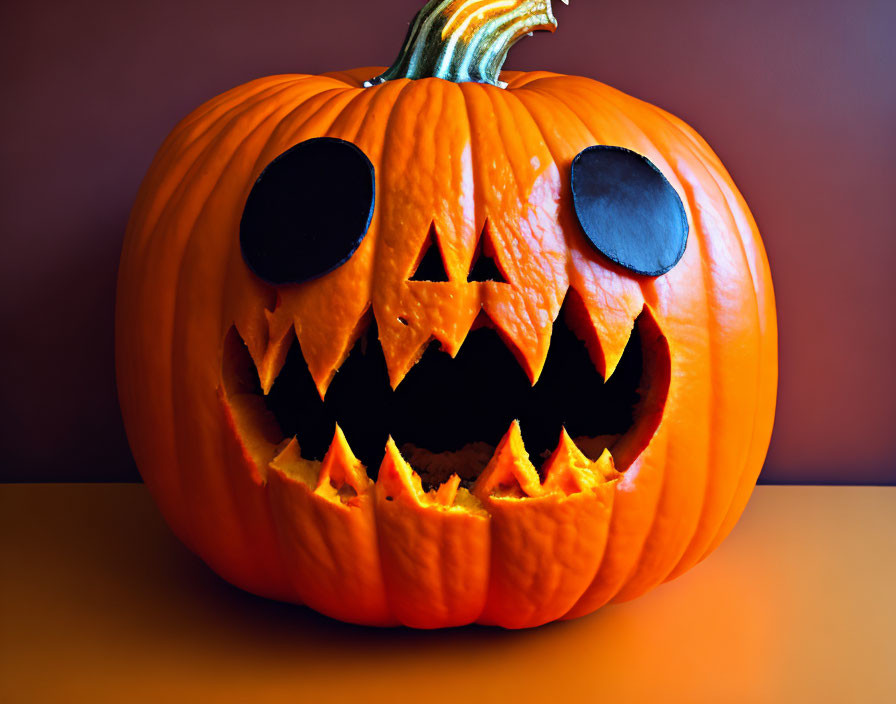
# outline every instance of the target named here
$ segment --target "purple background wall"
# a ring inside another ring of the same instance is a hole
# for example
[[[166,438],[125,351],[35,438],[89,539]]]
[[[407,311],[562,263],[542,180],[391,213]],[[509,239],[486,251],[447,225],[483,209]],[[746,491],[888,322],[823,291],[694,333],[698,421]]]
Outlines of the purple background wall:
[[[569,8],[555,1],[561,31],[525,40],[512,53],[508,68],[537,68],[592,76],[674,112],[696,127],[721,156],[753,208],[770,254],[779,304],[781,371],[778,421],[763,479],[769,482],[896,483],[896,176],[896,4],[889,0],[756,0],[732,3],[709,0],[577,0]],[[53,0],[39,3],[4,3],[0,9],[0,132],[3,136],[0,166],[0,311],[2,387],[0,391],[0,479],[36,480],[136,479],[120,421],[114,389],[112,339],[115,275],[124,226],[136,189],[156,149],[174,123],[205,99],[256,76],[286,72],[316,72],[391,61],[421,0],[303,2],[299,0],[161,0],[130,2]]]

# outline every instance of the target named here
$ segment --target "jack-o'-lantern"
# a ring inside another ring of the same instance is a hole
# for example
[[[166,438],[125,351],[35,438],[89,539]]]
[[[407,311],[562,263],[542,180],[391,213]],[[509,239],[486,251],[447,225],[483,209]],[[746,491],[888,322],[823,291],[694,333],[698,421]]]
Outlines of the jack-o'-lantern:
[[[174,531],[222,577],[255,594],[300,603],[347,622],[432,628],[477,622],[517,628],[586,614],[613,600],[628,600],[690,568],[715,548],[736,522],[753,488],[770,439],[776,390],[776,320],[769,268],[754,221],[722,164],[696,132],[668,113],[589,79],[542,72],[498,74],[510,46],[524,34],[556,27],[549,1],[432,0],[420,11],[393,68],[261,78],[212,99],[179,124],[161,148],[142,186],[129,224],[120,269],[117,312],[117,361],[120,398],[131,446],[146,483]]]

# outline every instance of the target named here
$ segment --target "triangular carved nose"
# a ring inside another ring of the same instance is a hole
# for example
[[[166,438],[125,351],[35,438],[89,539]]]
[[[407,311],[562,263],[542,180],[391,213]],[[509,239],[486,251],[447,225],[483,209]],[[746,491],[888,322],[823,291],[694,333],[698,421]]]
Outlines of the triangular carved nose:
[[[482,234],[467,278],[467,282],[492,282],[507,283],[506,279],[496,261],[492,242],[487,225]]]
[[[482,252],[475,261],[467,278],[468,282],[495,282],[506,283],[505,279],[493,258]]]
[[[435,239],[433,232],[431,231],[422,250],[423,254],[413,276],[411,277],[410,281],[448,282],[449,280],[439,247]]]

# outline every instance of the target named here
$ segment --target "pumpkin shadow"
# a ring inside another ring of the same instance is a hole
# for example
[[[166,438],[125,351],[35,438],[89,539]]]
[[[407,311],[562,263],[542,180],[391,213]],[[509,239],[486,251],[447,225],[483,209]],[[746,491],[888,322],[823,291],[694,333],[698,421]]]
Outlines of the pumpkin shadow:
[[[411,663],[430,663],[435,658],[473,658],[504,649],[514,649],[546,637],[553,638],[566,629],[575,628],[576,621],[551,623],[535,629],[513,630],[475,625],[439,630],[418,630],[405,627],[379,628],[343,623],[322,615],[306,607],[275,601],[248,593],[224,581],[180,542],[163,523],[143,487],[135,485],[127,489],[138,493],[139,512],[133,507],[113,508],[112,521],[132,525],[131,537],[141,544],[139,564],[128,562],[119,578],[129,582],[128,590],[136,590],[146,595],[153,616],[144,624],[152,641],[152,632],[165,642],[176,637],[182,647],[194,651],[215,643],[215,648],[230,652],[246,650],[248,645],[253,657],[268,663],[289,663],[314,661],[320,665],[344,661],[385,662],[396,658]],[[107,535],[104,540],[130,541],[128,537],[113,538]],[[586,618],[591,621],[602,617],[599,612]],[[147,572],[152,573],[151,584],[146,583]]]
[[[99,485],[49,485],[6,488],[3,517],[11,538],[2,545],[6,580],[8,641],[45,659],[47,643],[74,679],[107,678],[110,683],[148,680],[162,688],[194,682],[221,689],[276,690],[281,696],[327,692],[330,701],[351,701],[353,692],[370,692],[372,701],[400,701],[400,692],[427,692],[422,701],[455,701],[459,692],[494,692],[499,702],[540,692],[545,701],[559,700],[558,692],[575,690],[612,693],[632,686],[647,687],[652,680],[680,684],[681,671],[710,646],[718,650],[723,662],[735,663],[737,673],[770,672],[776,663],[785,664],[776,633],[792,605],[779,602],[779,566],[768,564],[764,542],[742,531],[729,544],[744,543],[740,550],[723,550],[714,561],[695,570],[695,578],[666,586],[639,602],[639,608],[609,607],[583,618],[518,632],[475,626],[438,631],[369,628],[336,622],[303,607],[275,602],[246,593],[221,580],[168,529],[144,486],[137,484]],[[715,668],[710,656],[705,667]]]
[[[186,593],[202,596],[203,608],[208,608],[218,614],[225,613],[240,638],[247,638],[280,659],[291,651],[305,655],[309,644],[313,644],[319,658],[387,657],[412,658],[421,653],[431,657],[441,652],[464,652],[470,657],[476,657],[478,652],[530,641],[540,635],[570,627],[573,622],[555,622],[533,629],[511,630],[475,624],[441,630],[423,630],[406,627],[379,628],[340,622],[318,613],[307,607],[271,600],[241,590],[219,577],[199,559],[181,546],[177,546],[179,555],[171,555],[179,564],[176,580]],[[599,618],[599,613],[587,618]]]
[[[519,632],[475,625],[437,631],[356,626],[335,621],[307,608],[258,597],[228,584],[187,549],[166,525],[144,485],[137,484],[96,484],[79,486],[47,485],[19,490],[39,492],[39,511],[23,510],[18,526],[30,535],[28,563],[44,565],[41,580],[44,596],[34,595],[35,603],[67,603],[67,611],[84,620],[82,628],[103,651],[120,652],[124,642],[141,663],[160,659],[164,668],[173,662],[220,667],[221,659],[235,659],[258,668],[274,668],[288,676],[298,665],[330,671],[338,663],[354,662],[375,673],[388,671],[388,662],[402,661],[416,674],[429,672],[436,662],[449,662],[458,667],[502,654],[510,658],[521,648],[551,642],[583,620],[557,623]],[[600,613],[587,618],[592,628]]]

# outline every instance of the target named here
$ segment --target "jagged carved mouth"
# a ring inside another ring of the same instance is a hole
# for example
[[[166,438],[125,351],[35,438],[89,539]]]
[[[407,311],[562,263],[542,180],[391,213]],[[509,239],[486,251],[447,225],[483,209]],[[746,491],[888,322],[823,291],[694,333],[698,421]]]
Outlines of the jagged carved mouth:
[[[259,433],[271,444],[282,447],[288,439],[296,438],[304,459],[319,460],[326,455],[338,423],[355,455],[363,462],[374,479],[391,436],[404,457],[420,475],[425,489],[435,488],[456,473],[465,484],[472,483],[486,467],[511,424],[517,419],[530,459],[537,469],[556,447],[563,428],[586,456],[595,460],[608,448],[618,469],[624,471],[645,448],[658,427],[669,388],[670,361],[668,344],[648,309],[639,316],[618,366],[606,382],[598,373],[586,347],[567,324],[563,310],[554,325],[549,352],[540,378],[533,386],[498,333],[482,315],[454,359],[433,342],[395,390],[391,389],[375,322],[370,323],[335,376],[323,401],[319,396],[298,344],[294,340],[284,365],[268,395],[264,395],[255,366],[235,327],[226,335],[221,378],[227,399],[239,406],[238,428]]]

